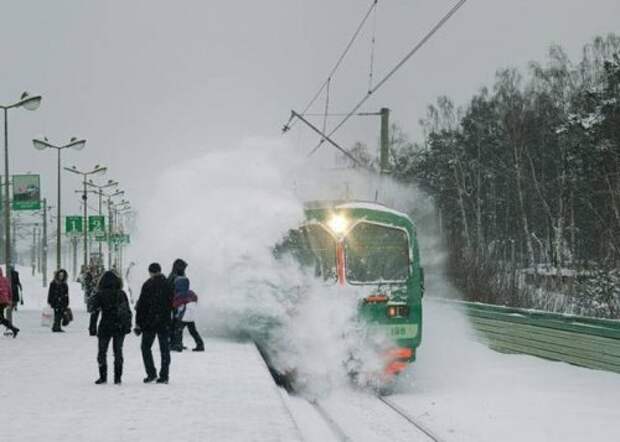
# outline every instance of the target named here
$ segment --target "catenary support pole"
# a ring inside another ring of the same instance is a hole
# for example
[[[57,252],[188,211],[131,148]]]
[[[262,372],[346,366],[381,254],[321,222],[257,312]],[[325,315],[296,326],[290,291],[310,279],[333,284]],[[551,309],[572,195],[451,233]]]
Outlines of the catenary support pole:
[[[380,153],[380,169],[382,174],[387,174],[389,171],[389,119],[390,109],[386,108],[381,108],[380,112],[381,118],[381,129],[380,138],[381,142]]]

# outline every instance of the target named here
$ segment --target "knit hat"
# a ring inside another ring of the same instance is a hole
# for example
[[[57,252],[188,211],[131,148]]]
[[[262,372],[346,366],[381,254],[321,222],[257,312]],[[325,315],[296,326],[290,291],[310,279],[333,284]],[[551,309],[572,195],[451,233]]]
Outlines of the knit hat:
[[[149,273],[161,273],[161,267],[159,263],[153,263],[149,265],[148,270]]]

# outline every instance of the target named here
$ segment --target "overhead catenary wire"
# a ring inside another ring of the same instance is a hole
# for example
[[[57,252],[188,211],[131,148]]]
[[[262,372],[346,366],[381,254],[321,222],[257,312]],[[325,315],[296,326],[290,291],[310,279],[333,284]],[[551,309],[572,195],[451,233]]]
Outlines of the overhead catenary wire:
[[[373,25],[371,41],[370,61],[369,72],[369,76],[368,91],[372,90],[374,72],[375,56],[376,39],[377,21],[377,15],[378,7],[375,7],[373,17]]]
[[[367,93],[353,108],[326,136],[330,138],[358,111],[365,102],[389,80],[404,64],[428,42],[434,34],[442,28],[447,22],[468,0],[459,0],[431,29],[392,69],[371,89]],[[325,139],[322,139],[319,143],[307,156],[311,156],[322,146]]]
[[[325,81],[321,85],[311,99],[303,109],[300,115],[304,115],[314,104],[328,85],[329,83],[340,66],[356,40],[371,14],[378,4],[378,0],[373,0],[368,10],[359,24],[348,43],[333,67],[330,71]],[[288,131],[295,123],[291,117],[283,129],[284,132]]]

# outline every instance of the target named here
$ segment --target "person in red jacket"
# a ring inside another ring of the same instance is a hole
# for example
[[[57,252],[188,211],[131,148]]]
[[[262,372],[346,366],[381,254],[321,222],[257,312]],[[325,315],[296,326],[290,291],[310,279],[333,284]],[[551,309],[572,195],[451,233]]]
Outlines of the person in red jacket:
[[[8,280],[4,275],[1,266],[0,269],[0,323],[12,331],[14,339],[17,335],[20,330],[14,326],[10,321],[5,318],[4,313],[5,309],[12,304],[12,294],[11,287]]]

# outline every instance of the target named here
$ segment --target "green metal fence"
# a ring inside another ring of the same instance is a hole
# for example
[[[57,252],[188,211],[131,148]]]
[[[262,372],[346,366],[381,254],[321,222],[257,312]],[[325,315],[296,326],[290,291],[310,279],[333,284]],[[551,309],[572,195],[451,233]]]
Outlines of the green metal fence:
[[[479,338],[494,350],[510,353],[524,353],[552,360],[562,361],[581,366],[620,373],[620,320],[609,320],[567,315],[477,303],[454,301],[449,302],[465,310]]]

